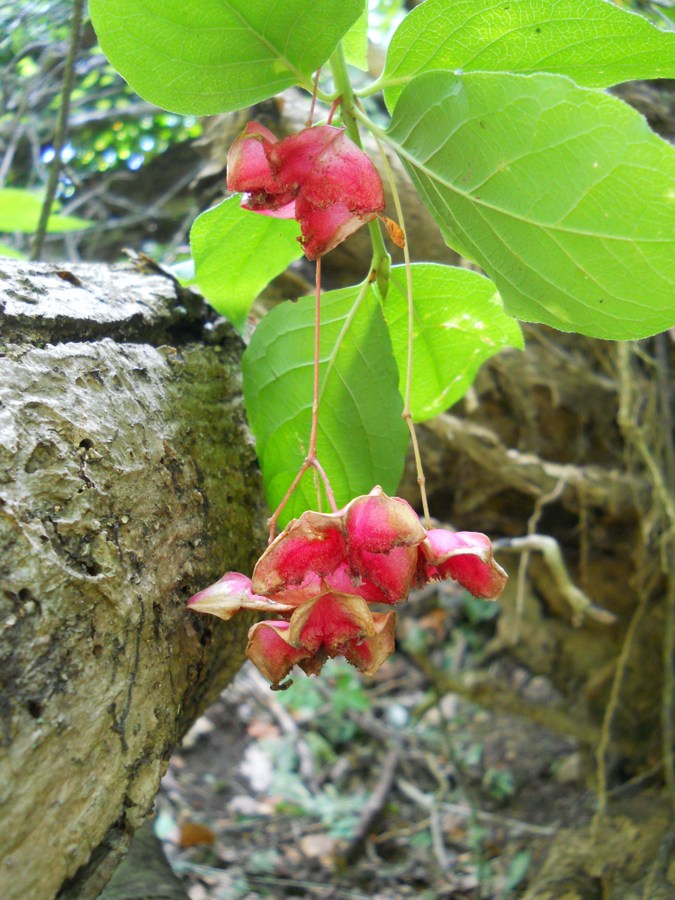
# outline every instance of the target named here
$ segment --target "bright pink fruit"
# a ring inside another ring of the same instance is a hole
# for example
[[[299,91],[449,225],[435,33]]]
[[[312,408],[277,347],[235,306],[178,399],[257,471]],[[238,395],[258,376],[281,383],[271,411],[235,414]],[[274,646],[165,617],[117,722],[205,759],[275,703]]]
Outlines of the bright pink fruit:
[[[395,613],[372,613],[368,605],[362,598],[327,592],[297,607],[288,624],[284,621],[262,622],[250,628],[247,655],[267,678],[276,686],[287,677],[294,665],[298,664],[308,674],[318,674],[327,660],[341,655],[365,674],[373,675],[394,649]]]
[[[347,138],[343,129],[328,125],[309,128],[281,140],[257,122],[249,122],[241,135],[235,139],[228,154],[228,190],[244,192],[242,207],[266,215],[296,219],[301,226],[303,250],[308,259],[316,259],[335,247],[351,234],[384,210],[385,202],[381,178],[368,156]]]
[[[420,559],[423,573],[422,582],[452,578],[460,584],[473,595],[480,598],[491,599],[498,597],[502,592],[508,576],[494,559],[491,542],[487,536],[481,533],[469,532],[453,532],[443,529],[432,529],[427,532],[427,538],[421,546]]]
[[[418,547],[427,535],[413,509],[404,501],[386,496],[379,486],[368,495],[358,497],[336,513],[327,514],[308,511],[290,523],[261,556],[253,572],[252,589],[255,593],[271,597],[279,603],[297,605],[315,597],[326,589],[360,596],[370,602],[395,603],[406,599],[417,574],[418,564]]]
[[[291,522],[263,553],[255,567],[252,580],[238,573],[227,573],[220,581],[190,599],[190,608],[228,619],[241,608],[271,613],[280,618],[256,624],[250,629],[247,655],[277,687],[297,663],[308,674],[317,674],[327,659],[341,655],[365,674],[374,674],[394,648],[395,613],[372,612],[371,603],[393,604],[406,599],[411,587],[451,577],[478,598],[495,598],[502,592],[507,576],[493,558],[492,546],[485,534],[423,528],[415,511],[403,499],[387,497],[379,486],[366,495],[357,497],[342,509],[330,514],[307,511]]]

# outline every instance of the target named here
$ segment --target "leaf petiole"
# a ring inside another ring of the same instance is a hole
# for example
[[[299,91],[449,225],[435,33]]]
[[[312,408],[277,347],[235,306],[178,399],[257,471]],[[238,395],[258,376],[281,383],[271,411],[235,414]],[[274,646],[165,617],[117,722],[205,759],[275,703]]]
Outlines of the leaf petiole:
[[[337,512],[337,507],[333,492],[327,475],[317,457],[318,418],[319,412],[320,333],[321,323],[320,307],[321,293],[321,256],[316,261],[315,319],[314,336],[313,393],[310,438],[308,452],[299,470],[277,508],[268,520],[269,536],[270,543],[274,540],[278,518],[299,484],[304,474],[311,468],[318,474],[323,482],[326,493],[332,512]]]

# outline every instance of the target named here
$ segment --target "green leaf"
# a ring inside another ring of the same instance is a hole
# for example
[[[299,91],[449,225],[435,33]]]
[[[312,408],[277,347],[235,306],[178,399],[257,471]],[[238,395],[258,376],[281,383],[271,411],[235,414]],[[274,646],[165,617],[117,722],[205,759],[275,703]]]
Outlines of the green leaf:
[[[461,399],[471,385],[481,364],[505,347],[523,348],[522,334],[518,322],[505,314],[494,284],[482,275],[468,270],[437,264],[416,264],[411,267],[414,314],[413,339],[413,365],[411,395],[411,412],[414,420],[420,422],[439,414]],[[384,305],[384,311],[402,384],[404,383],[407,361],[408,319],[405,266],[394,266],[391,271],[389,291]]]
[[[9,233],[34,233],[37,229],[44,199],[26,190],[15,188],[5,188],[0,190],[0,232]],[[47,231],[51,233],[57,233],[87,229],[92,223],[77,217],[54,214],[49,217]],[[54,204],[54,209],[58,211],[58,204]]]
[[[204,115],[234,110],[259,102],[297,83],[309,85],[312,73],[328,59],[340,40],[363,11],[363,0],[202,0],[194,3],[176,0],[90,0],[90,12],[102,49],[110,61],[136,92],[150,102],[178,113]]]
[[[4,243],[0,243],[0,257],[6,257],[23,260],[27,259],[26,254],[13,247],[9,245]]]
[[[604,0],[454,0],[426,0],[406,17],[392,38],[382,79],[388,108],[393,108],[404,85],[417,75],[434,69],[522,73],[546,72],[568,75],[584,87],[605,87],[631,79],[675,78],[675,34],[660,31],[639,15],[622,10]]]
[[[531,851],[528,849],[519,852],[512,858],[502,891],[502,896],[508,896],[525,878],[529,870],[532,856]]]
[[[387,493],[395,492],[402,473],[407,443],[407,430],[401,418],[402,402],[398,389],[398,374],[380,307],[370,286],[348,288],[327,293],[321,299],[320,403],[317,448],[318,457],[329,478],[339,507],[379,483]],[[269,507],[275,509],[291,484],[307,453],[310,435],[313,373],[314,297],[276,306],[259,324],[243,357],[244,395],[249,420],[254,433]],[[312,471],[307,473],[281,516],[282,525],[308,508],[317,508],[317,498]]]
[[[384,135],[399,155],[449,245],[479,263],[496,284],[508,313],[518,318],[606,339],[643,338],[671,327],[675,321],[673,286],[675,279],[675,152],[652,132],[638,113],[608,94],[580,88],[564,76],[478,74],[458,76],[446,71],[421,75],[405,89],[397,105],[388,133]]]
[[[363,10],[360,16],[344,37],[342,43],[345,59],[347,63],[363,71],[368,71],[368,4],[367,0],[362,0]]]
[[[253,301],[272,279],[285,270],[289,264],[302,255],[302,249],[297,239],[301,231],[296,220],[282,220],[241,209],[240,197],[236,194],[198,216],[193,225],[190,234],[191,247],[195,265],[195,280],[211,305],[241,330]]]

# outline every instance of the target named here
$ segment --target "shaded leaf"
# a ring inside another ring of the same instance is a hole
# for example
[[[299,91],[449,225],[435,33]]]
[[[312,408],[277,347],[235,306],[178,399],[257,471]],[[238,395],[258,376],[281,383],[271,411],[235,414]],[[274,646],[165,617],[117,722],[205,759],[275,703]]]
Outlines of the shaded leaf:
[[[197,3],[187,3],[180,0],[90,0],[90,13],[101,47],[112,64],[137,92],[148,101],[175,112],[202,115],[238,109],[267,98],[297,83],[309,85],[311,73],[326,61],[342,37],[363,11],[362,0],[204,0]]]
[[[507,346],[523,348],[523,339],[518,321],[505,314],[494,284],[483,276],[469,270],[437,264],[416,264],[411,267],[414,309],[412,386],[411,393],[411,412],[415,421],[424,421],[444,411],[464,396],[482,363]],[[394,266],[391,271],[389,291],[384,305],[384,311],[402,384],[405,377],[407,362],[408,311],[405,266]]]
[[[319,460],[329,476],[339,507],[380,483],[386,492],[394,493],[401,477],[407,444],[407,430],[401,418],[402,402],[398,389],[398,375],[387,330],[372,288],[366,287],[359,300],[360,288],[354,287],[323,294],[322,310],[319,426],[317,447]],[[294,304],[286,303],[273,309],[259,324],[243,357],[244,393],[247,412],[256,441],[269,506],[273,510],[282,499],[306,456],[309,442],[311,418],[313,365],[314,298],[303,298]],[[312,472],[307,473],[280,520],[282,525],[308,508],[317,508],[317,497]]]
[[[233,196],[200,215],[193,224],[190,235],[191,246],[195,267],[195,280],[211,305],[240,329],[244,324],[253,301],[272,279],[285,270],[290,263],[302,256],[302,248],[297,239],[301,231],[296,220],[283,220],[257,214],[240,208],[240,196]]]
[[[508,313],[521,319],[606,339],[631,339],[649,336],[670,327],[675,319],[672,285],[675,279],[675,152],[650,130],[641,116],[620,101],[601,92],[580,88],[564,76],[475,74],[462,76],[434,71],[418,77],[401,94],[386,138],[395,148],[449,245],[479,263],[496,284]]]
[[[675,34],[659,30],[639,15],[622,10],[604,0],[509,0],[427,0],[406,17],[392,38],[382,79],[388,108],[392,109],[405,84],[417,75],[430,70],[450,70],[523,73],[547,72],[567,75],[585,87],[607,87],[627,80],[675,77]]]

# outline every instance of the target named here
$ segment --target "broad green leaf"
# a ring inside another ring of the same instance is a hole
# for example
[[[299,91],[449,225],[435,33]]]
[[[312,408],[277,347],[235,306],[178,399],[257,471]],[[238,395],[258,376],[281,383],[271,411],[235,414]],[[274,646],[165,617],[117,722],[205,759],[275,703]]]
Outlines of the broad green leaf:
[[[301,234],[296,220],[282,220],[241,209],[240,197],[236,194],[198,216],[193,225],[190,234],[191,247],[195,265],[195,281],[211,305],[241,330],[253,301],[272,279],[285,270],[290,263],[302,256],[302,248],[296,238]]]
[[[203,0],[193,3],[180,0],[90,0],[90,13],[101,47],[112,64],[137,92],[148,101],[178,113],[204,115],[234,110],[259,102],[295,84],[309,85],[312,73],[328,59],[340,40],[363,11],[363,0]]]
[[[347,63],[363,71],[368,71],[368,4],[367,0],[362,1],[363,10],[360,16],[344,37],[342,43],[345,58]]]
[[[474,271],[437,264],[416,264],[411,267],[414,312],[411,411],[414,420],[420,422],[439,414],[461,399],[471,385],[481,364],[505,347],[523,348],[522,334],[518,322],[505,314],[494,283]],[[402,384],[405,378],[407,363],[408,319],[406,275],[404,266],[394,266],[391,271],[389,290],[383,307]]]
[[[354,287],[326,293],[321,300],[320,404],[317,449],[319,459],[329,478],[339,507],[379,483],[387,493],[394,493],[401,477],[407,444],[407,431],[401,418],[402,402],[398,389],[398,374],[381,309],[371,288]],[[310,434],[313,374],[314,298],[303,298],[296,303],[281,304],[264,317],[256,329],[243,358],[244,394],[249,421],[254,432],[269,506],[275,510],[291,483],[307,454]],[[307,508],[318,508],[312,471],[307,473],[280,520],[284,524]]]
[[[478,74],[458,76],[446,71],[420,75],[403,91],[385,137],[397,151],[449,245],[479,263],[496,284],[508,313],[521,319],[606,339],[635,339],[655,334],[675,324],[675,151],[651,131],[640,114],[610,95],[578,87],[564,76]]]
[[[382,80],[388,107],[392,109],[404,85],[418,74],[437,69],[472,71],[524,73],[547,72],[567,75],[584,87],[605,87],[631,79],[675,78],[675,34],[660,31],[641,16],[623,10],[604,0],[460,0],[426,0],[404,19],[391,41]]]
[[[0,232],[9,233],[32,233],[37,230],[43,203],[43,198],[26,190],[16,188],[5,188],[0,190]],[[87,229],[92,223],[77,217],[54,214],[49,217],[47,231],[51,233],[57,233]],[[58,204],[54,204],[54,209],[58,211]]]

